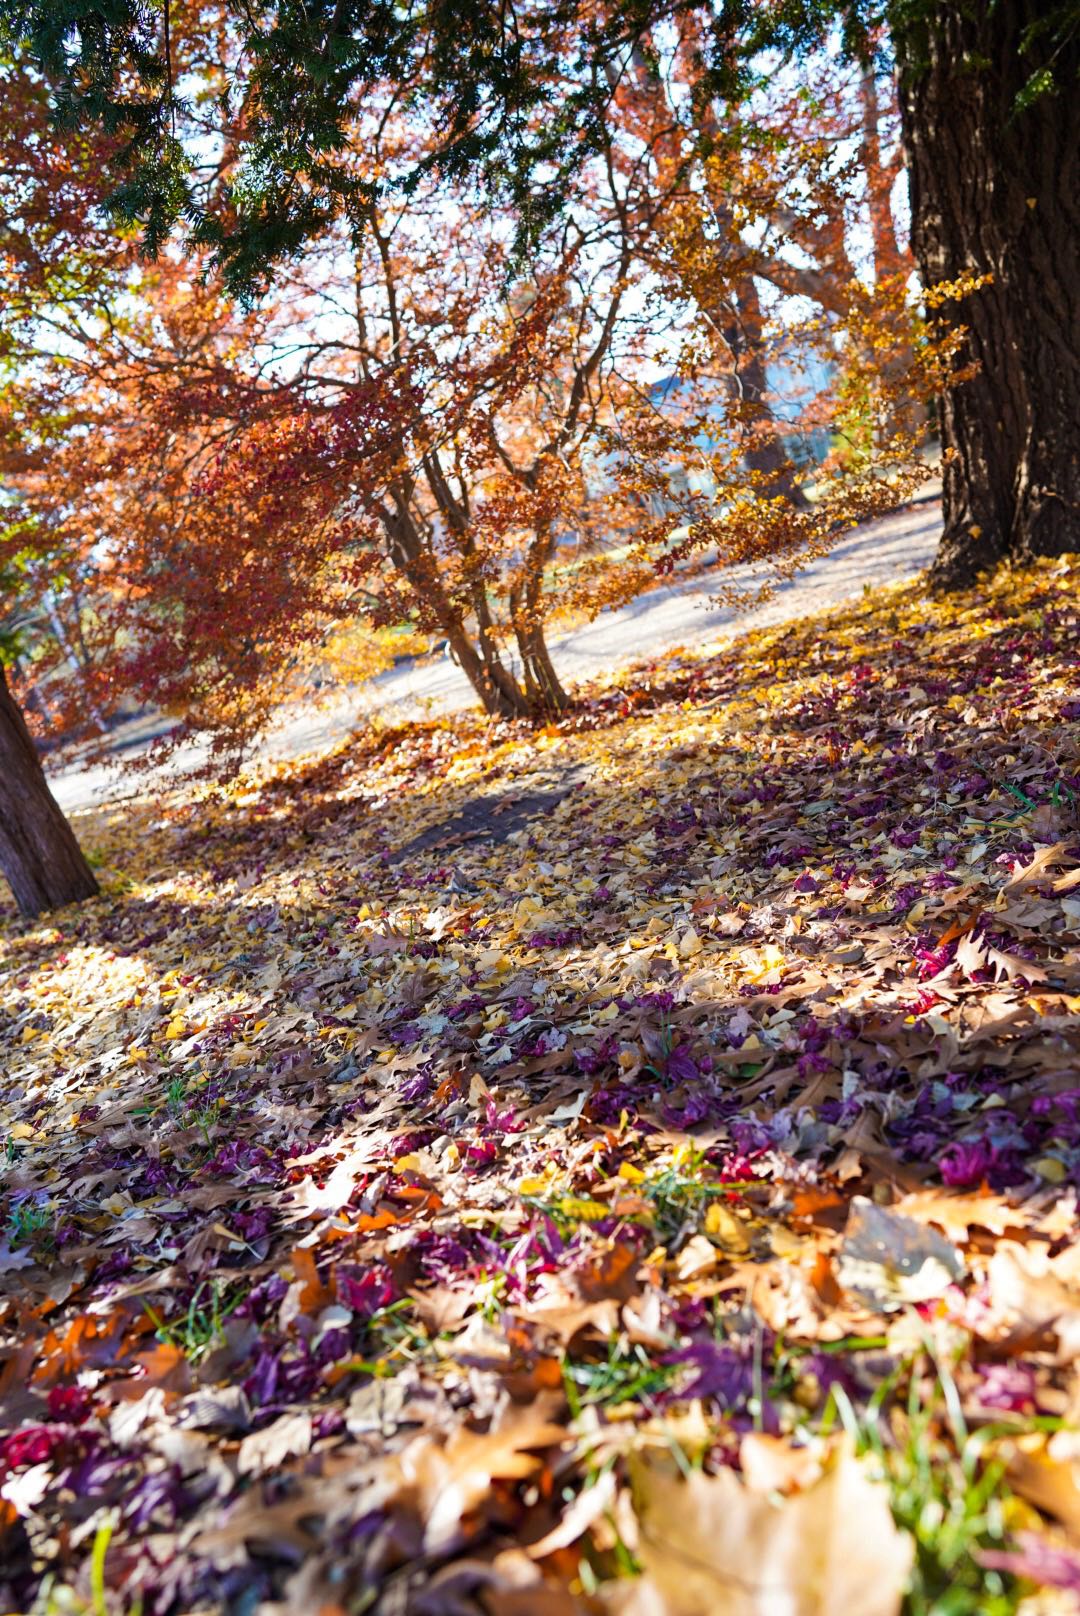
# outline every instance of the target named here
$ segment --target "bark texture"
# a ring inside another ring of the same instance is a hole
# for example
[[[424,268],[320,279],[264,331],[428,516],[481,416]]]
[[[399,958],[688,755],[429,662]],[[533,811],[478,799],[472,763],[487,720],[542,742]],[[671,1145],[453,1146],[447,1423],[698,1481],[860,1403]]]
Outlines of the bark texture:
[[[21,914],[26,917],[95,895],[99,888],[73,833],[50,790],[22,715],[11,694],[0,666],[0,867],[10,886]]]
[[[930,0],[905,8],[894,35],[901,73],[901,107],[911,186],[913,248],[926,285],[971,273],[992,275],[992,284],[942,310],[948,321],[968,327],[964,356],[979,367],[941,399],[941,441],[952,456],[944,471],[944,532],[934,572],[942,587],[961,585],[1004,558],[1021,559],[1080,550],[1080,123],[1077,81],[1080,70],[1080,33],[1062,40],[1046,29],[1023,50],[1026,29],[1046,13],[1046,0],[997,0],[997,4]],[[1055,86],[1019,111],[1015,100],[1031,73],[1051,66]]]

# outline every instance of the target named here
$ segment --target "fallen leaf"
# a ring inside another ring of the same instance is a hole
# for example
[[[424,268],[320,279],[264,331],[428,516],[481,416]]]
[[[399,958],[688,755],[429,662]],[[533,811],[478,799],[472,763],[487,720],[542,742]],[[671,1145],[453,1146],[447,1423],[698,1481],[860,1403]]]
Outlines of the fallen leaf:
[[[310,1450],[313,1434],[312,1417],[306,1413],[285,1414],[264,1429],[248,1433],[241,1442],[237,1459],[240,1474],[261,1475],[278,1468],[286,1458],[302,1456]]]
[[[551,1418],[552,1404],[540,1399],[523,1409],[505,1409],[499,1421],[487,1432],[477,1432],[460,1425],[448,1433],[428,1433],[414,1439],[399,1454],[396,1466],[406,1486],[415,1490],[426,1553],[445,1552],[458,1536],[464,1519],[487,1498],[496,1479],[519,1480],[534,1474],[542,1462],[531,1450],[559,1445],[565,1438],[565,1428]]]
[[[838,1283],[874,1308],[893,1309],[939,1296],[962,1277],[966,1269],[959,1251],[931,1227],[858,1196],[852,1202],[845,1236],[837,1266]]]
[[[910,1193],[899,1200],[892,1209],[897,1215],[935,1225],[954,1241],[966,1240],[972,1227],[978,1227],[1001,1236],[1007,1229],[1031,1226],[1032,1218],[1023,1208],[1013,1207],[1004,1197],[986,1192],[959,1195],[935,1188]]]
[[[751,1491],[760,1493],[801,1491],[814,1484],[822,1476],[824,1463],[822,1454],[809,1447],[795,1445],[789,1441],[763,1432],[752,1432],[743,1437],[739,1450],[740,1466],[745,1484]]]
[[[641,1536],[633,1549],[644,1573],[621,1612],[631,1616],[807,1616],[897,1616],[913,1558],[912,1542],[893,1522],[887,1489],[845,1448],[816,1482],[780,1502],[749,1488],[728,1468],[709,1476],[695,1470],[688,1476],[636,1454],[631,1459],[632,1491]]]

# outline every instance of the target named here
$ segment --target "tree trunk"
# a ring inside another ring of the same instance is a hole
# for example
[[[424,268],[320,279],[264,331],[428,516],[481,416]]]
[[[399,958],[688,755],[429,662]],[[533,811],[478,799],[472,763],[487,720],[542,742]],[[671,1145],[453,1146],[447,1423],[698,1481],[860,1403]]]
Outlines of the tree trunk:
[[[502,663],[494,641],[483,622],[478,625],[478,647],[472,643],[458,610],[441,586],[434,558],[427,550],[409,508],[408,495],[398,490],[395,494],[395,510],[383,516],[392,560],[413,589],[418,600],[426,606],[447,638],[455,659],[490,715],[509,718],[530,716],[531,708],[525,692],[519,688]],[[487,612],[481,600],[481,613]]]
[[[95,895],[99,888],[72,831],[50,791],[26,724],[9,690],[4,672],[0,665],[0,866],[11,887],[20,913],[26,917]]]
[[[508,718],[532,716],[532,707],[525,692],[520,688],[505,667],[490,640],[482,644],[482,652],[478,652],[464,629],[457,624],[447,633],[455,659],[480,699],[485,711],[492,716]]]
[[[555,552],[556,544],[554,529],[549,522],[537,526],[525,556],[520,577],[510,593],[510,614],[522,662],[526,692],[533,708],[541,714],[565,711],[570,705],[570,699],[556,673],[546,642],[543,607],[545,570]]]
[[[516,637],[522,661],[526,690],[534,710],[543,713],[556,713],[564,711],[570,706],[570,699],[559,679],[550,657],[542,622],[530,627],[524,626],[516,629]]]
[[[1046,16],[1046,0],[1011,0],[964,5],[938,0],[930,7],[911,8],[893,33],[901,74],[901,107],[911,186],[913,247],[924,285],[973,273],[992,275],[993,283],[943,308],[946,320],[969,328],[962,357],[978,365],[975,374],[951,387],[941,401],[945,529],[933,573],[942,587],[960,586],[1000,560],[1059,554],[1080,548],[1080,123],[1076,113],[1080,35],[1061,38],[1053,27],[1034,34],[1023,50],[1025,30]],[[1018,111],[1015,98],[1034,71],[1050,68],[1055,85]]]

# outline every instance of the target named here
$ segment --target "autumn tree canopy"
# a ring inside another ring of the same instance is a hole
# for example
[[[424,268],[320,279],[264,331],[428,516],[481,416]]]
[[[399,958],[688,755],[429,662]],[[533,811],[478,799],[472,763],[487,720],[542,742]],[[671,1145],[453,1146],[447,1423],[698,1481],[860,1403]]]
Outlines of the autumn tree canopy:
[[[429,161],[440,139],[414,112],[421,85],[385,82],[354,115],[348,139],[324,166],[385,173],[409,178],[374,195],[352,221],[327,217],[301,262],[281,264],[264,294],[246,308],[218,292],[204,253],[172,248],[140,266],[130,244],[117,311],[89,323],[67,314],[63,365],[40,343],[16,378],[6,477],[46,579],[58,565],[96,580],[92,607],[75,611],[69,638],[91,645],[74,678],[64,641],[52,637],[55,692],[69,723],[98,717],[132,695],[179,719],[173,742],[200,729],[234,753],[358,617],[375,629],[405,622],[449,646],[488,711],[507,716],[552,713],[568,702],[544,635],[553,618],[620,604],[694,549],[782,575],[902,492],[915,439],[892,420],[895,398],[925,395],[948,354],[914,320],[892,212],[877,207],[872,268],[860,278],[852,243],[867,196],[890,191],[896,134],[872,84],[823,55],[820,106],[831,136],[811,128],[796,89],[760,100],[756,138],[736,110],[702,97],[696,35],[688,30],[657,77],[642,60],[612,96],[603,146],[581,170],[574,197],[521,258],[514,210],[471,181],[437,174]],[[228,105],[208,95],[197,102],[198,138],[238,189]],[[813,507],[802,492],[787,446],[800,431],[837,432],[837,452],[817,473]],[[205,14],[192,12],[171,34],[174,59],[207,76]],[[844,379],[827,397],[798,371],[808,359]],[[778,401],[770,378],[786,365],[788,397]],[[804,305],[800,317],[779,317],[782,301]]]
[[[183,133],[194,99],[175,38],[191,7],[166,7],[161,15],[132,0],[105,8],[62,0],[4,0],[0,16],[59,87],[61,115],[74,127],[97,126],[118,138],[111,205],[120,220],[139,225],[154,252],[182,220],[189,240],[209,252],[231,290],[250,296],[337,219],[358,230],[374,198],[432,172],[449,179],[479,173],[515,206],[519,248],[534,242],[605,140],[611,103],[638,70],[657,74],[665,33],[693,22],[701,95],[747,109],[764,76],[817,46],[830,28],[839,30],[849,54],[867,64],[884,46],[898,69],[906,146],[913,159],[913,239],[925,283],[983,277],[983,296],[974,306],[968,352],[977,366],[943,396],[942,428],[949,451],[940,578],[955,581],[1005,554],[1057,553],[1075,545],[1078,480],[1076,307],[1067,280],[1077,247],[1074,86],[1080,67],[1080,37],[1073,5],[1017,0],[982,8],[917,0],[804,0],[777,5],[625,0],[599,7],[574,0],[542,0],[509,13],[478,5],[409,8],[353,3],[208,7],[224,50],[216,68],[229,112],[233,176],[223,184],[221,163],[193,156]],[[415,163],[393,172],[366,161],[342,163],[355,113],[385,81],[417,85],[412,101],[434,137]],[[944,310],[954,328],[969,324],[968,304],[960,299]]]

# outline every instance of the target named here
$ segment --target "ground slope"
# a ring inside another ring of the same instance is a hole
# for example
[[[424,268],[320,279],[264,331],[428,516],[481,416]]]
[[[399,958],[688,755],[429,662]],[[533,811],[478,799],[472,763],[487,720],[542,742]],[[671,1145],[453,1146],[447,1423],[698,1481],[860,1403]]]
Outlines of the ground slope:
[[[941,530],[940,501],[931,497],[855,529],[831,550],[779,585],[769,597],[741,611],[717,604],[716,593],[721,584],[749,591],[760,586],[761,573],[747,566],[718,571],[703,567],[697,557],[692,568],[619,609],[569,628],[552,630],[551,651],[561,677],[570,684],[629,667],[643,656],[656,656],[679,648],[704,655],[717,650],[736,629],[753,629],[812,614],[868,588],[915,574],[931,562]],[[285,708],[275,728],[258,744],[261,761],[279,761],[324,749],[348,736],[357,725],[374,721],[397,722],[478,708],[477,696],[461,671],[448,657],[407,659],[363,685]],[[50,785],[65,811],[123,797],[132,791],[131,777],[108,764],[89,767],[67,761],[62,768],[49,768]],[[130,760],[149,726],[146,721],[117,732],[117,760]],[[188,768],[206,759],[206,750],[191,745],[176,758],[176,766]]]
[[[7,921],[0,992],[5,1235],[0,1245],[0,1607],[14,1611],[471,1613],[870,1616],[1074,1610],[1080,1578],[1080,1448],[1076,1432],[1080,1281],[1075,1209],[1080,1166],[1080,615],[1076,569],[1058,563],[939,604],[900,584],[823,617],[751,634],[711,660],[671,659],[587,692],[579,712],[540,733],[463,717],[401,727],[230,790],[83,817],[106,896],[36,927]]]

